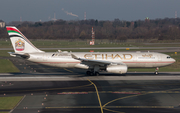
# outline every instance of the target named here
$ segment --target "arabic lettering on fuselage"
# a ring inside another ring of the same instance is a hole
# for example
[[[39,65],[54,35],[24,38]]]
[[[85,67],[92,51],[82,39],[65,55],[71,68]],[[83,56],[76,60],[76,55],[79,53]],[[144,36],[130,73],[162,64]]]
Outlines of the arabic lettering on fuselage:
[[[120,54],[122,55],[116,54],[86,54],[85,53],[84,58],[89,59],[100,59],[104,60],[105,58],[105,60],[112,59],[112,60],[116,59],[127,60],[131,60],[133,56],[130,54]]]
[[[150,58],[154,55],[150,54],[146,55],[147,54],[141,56],[144,57],[150,57]]]
[[[145,55],[147,54],[143,55],[141,56],[143,57],[138,57],[138,59],[154,59],[156,58],[152,56],[154,55],[150,54]]]

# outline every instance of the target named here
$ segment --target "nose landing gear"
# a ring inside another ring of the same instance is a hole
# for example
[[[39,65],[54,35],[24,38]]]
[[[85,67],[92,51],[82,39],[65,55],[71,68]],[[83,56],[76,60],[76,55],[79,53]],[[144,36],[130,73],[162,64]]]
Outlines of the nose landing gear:
[[[159,68],[157,67],[154,73],[156,75],[160,74],[158,72]]]

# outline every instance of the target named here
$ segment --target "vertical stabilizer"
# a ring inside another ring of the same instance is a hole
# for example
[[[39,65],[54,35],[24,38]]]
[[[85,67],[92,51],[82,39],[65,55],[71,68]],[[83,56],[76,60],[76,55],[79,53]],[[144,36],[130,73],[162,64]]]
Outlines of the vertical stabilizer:
[[[38,49],[24,36],[16,27],[12,26],[7,26],[6,28],[10,38],[12,45],[14,49],[15,53],[29,53],[44,52]]]

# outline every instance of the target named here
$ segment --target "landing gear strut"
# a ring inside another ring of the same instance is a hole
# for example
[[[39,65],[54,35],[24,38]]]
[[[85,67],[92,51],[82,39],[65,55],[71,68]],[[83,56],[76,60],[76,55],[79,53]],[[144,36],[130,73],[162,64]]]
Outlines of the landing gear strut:
[[[96,75],[94,76],[99,76],[99,72],[89,71],[87,71],[86,74],[91,76]]]
[[[94,69],[90,69],[92,70],[86,72],[87,75],[92,75],[90,76],[96,75],[94,76],[99,76],[99,72],[98,71],[100,70],[99,65],[96,65],[92,68]]]
[[[158,72],[159,68],[157,67],[154,73],[156,75],[160,74]]]
[[[99,76],[99,72],[95,72],[95,76]]]
[[[91,71],[87,71],[86,73],[87,75],[91,75]]]

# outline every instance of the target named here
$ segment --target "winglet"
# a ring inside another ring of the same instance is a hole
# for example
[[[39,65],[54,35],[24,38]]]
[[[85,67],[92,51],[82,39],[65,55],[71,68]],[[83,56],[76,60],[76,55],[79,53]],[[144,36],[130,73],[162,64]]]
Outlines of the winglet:
[[[16,57],[20,57],[26,59],[27,59],[31,56],[27,53],[23,54],[20,54],[12,52],[7,52],[11,55],[10,56]]]

